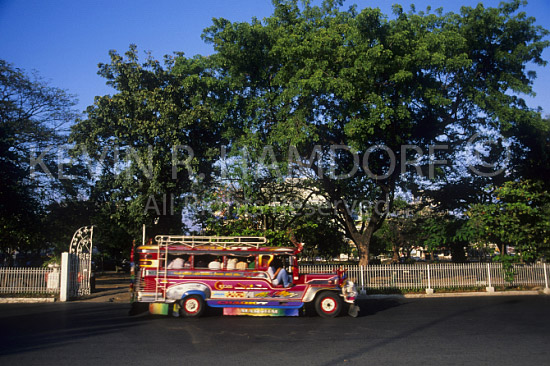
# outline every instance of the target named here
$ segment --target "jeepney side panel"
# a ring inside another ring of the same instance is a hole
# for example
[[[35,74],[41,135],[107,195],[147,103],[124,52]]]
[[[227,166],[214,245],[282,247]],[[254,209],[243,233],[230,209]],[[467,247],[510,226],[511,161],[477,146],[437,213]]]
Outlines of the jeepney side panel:
[[[306,290],[302,300],[305,304],[306,303],[314,301],[317,294],[322,291],[332,291],[337,293],[341,296],[342,291],[339,285],[339,279],[337,274],[333,273],[314,273],[312,274],[305,274],[301,276],[303,280],[307,285],[307,290]]]
[[[180,269],[178,270],[169,270],[166,279],[166,300],[172,302],[190,294],[190,291],[201,294],[210,306],[236,305],[238,300],[257,301],[264,303],[268,300],[270,305],[281,303],[309,302],[313,301],[317,293],[324,290],[342,291],[337,285],[330,284],[326,274],[313,274],[303,275],[299,283],[290,288],[273,287],[267,277],[267,273],[263,271],[223,271]],[[145,269],[144,290],[150,292],[155,290],[155,284],[156,270]],[[334,280],[337,276],[330,276]],[[160,286],[161,291],[165,286]]]
[[[302,284],[291,288],[273,287],[268,279],[266,271],[232,271],[186,270],[170,270],[167,276],[167,300],[173,301],[178,300],[194,291],[200,292],[210,307],[226,307],[247,305],[252,306],[268,306],[301,307],[303,302],[302,300],[307,286]]]
[[[210,287],[202,283],[192,282],[186,283],[178,283],[174,285],[167,287],[166,292],[166,300],[169,301],[174,300],[174,301],[182,299],[187,296],[195,294],[202,296],[204,300],[210,299],[211,294]]]

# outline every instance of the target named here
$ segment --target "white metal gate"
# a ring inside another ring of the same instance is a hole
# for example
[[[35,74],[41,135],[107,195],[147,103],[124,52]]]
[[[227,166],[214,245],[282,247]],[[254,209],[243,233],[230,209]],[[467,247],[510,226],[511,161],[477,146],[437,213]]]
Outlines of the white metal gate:
[[[81,227],[76,231],[72,239],[69,250],[69,268],[68,279],[69,285],[68,287],[69,297],[78,297],[91,294],[92,259],[92,254],[93,246],[92,242],[93,236],[93,226]]]

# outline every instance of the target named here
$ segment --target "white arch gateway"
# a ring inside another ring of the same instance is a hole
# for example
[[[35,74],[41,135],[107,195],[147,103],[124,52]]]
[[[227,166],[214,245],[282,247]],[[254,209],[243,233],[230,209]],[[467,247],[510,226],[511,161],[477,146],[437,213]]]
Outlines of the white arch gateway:
[[[93,243],[93,226],[86,226],[78,229],[74,234],[70,244],[68,260],[69,269],[68,278],[68,293],[69,297],[78,297],[92,294],[91,293],[92,257]]]

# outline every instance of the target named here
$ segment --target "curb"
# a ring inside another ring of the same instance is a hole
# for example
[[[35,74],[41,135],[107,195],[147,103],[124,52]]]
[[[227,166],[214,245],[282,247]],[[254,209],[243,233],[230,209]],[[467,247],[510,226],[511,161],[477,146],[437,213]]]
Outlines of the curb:
[[[56,302],[56,298],[0,298],[0,303],[43,303]]]
[[[370,299],[393,298],[443,298],[466,297],[480,297],[503,296],[525,296],[546,295],[540,291],[532,290],[527,290],[525,291],[512,291],[490,292],[467,292],[445,293],[421,294],[384,294],[362,295],[357,296],[360,299]]]
[[[549,295],[548,293],[542,291],[532,290],[527,290],[523,291],[511,291],[489,292],[467,292],[445,293],[421,294],[387,294],[359,295],[357,299],[367,300],[372,299],[399,298],[403,299],[426,298],[448,298],[471,297],[511,296],[526,296]],[[130,299],[126,299],[127,291],[109,291],[98,296],[92,296],[71,301],[72,302],[103,302],[130,303]],[[0,298],[0,304],[5,303],[45,303],[60,302],[53,298]],[[120,298],[116,295],[121,295],[125,298]]]

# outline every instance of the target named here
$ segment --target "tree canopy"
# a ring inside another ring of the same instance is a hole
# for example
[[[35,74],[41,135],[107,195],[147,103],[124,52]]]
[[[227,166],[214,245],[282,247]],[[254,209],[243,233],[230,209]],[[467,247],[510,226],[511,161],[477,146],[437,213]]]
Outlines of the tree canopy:
[[[59,179],[74,173],[70,164],[66,165],[62,163],[67,154],[62,148],[66,140],[67,128],[77,115],[73,108],[76,103],[75,99],[65,91],[51,86],[36,73],[28,74],[4,60],[0,60],[0,250],[11,254],[16,251],[38,251],[43,248],[45,243],[51,243],[53,238],[47,236],[44,222],[48,209],[48,205],[58,200],[76,197],[79,193],[78,182],[71,183],[69,179]]]
[[[185,197],[193,191],[198,192],[211,185],[213,166],[221,141],[222,113],[217,111],[215,101],[226,90],[218,88],[218,82],[207,58],[199,56],[193,58],[177,57],[166,57],[164,65],[149,55],[144,63],[139,63],[137,47],[133,44],[123,57],[115,51],[110,51],[111,63],[99,65],[99,74],[116,90],[116,94],[96,97],[94,105],[87,108],[87,118],[78,122],[73,128],[71,141],[75,143],[78,151],[96,163],[95,187],[91,194],[99,204],[105,215],[132,236],[139,237],[142,224],[146,224],[159,233],[179,233],[183,230],[182,213]],[[158,220],[158,225],[152,224]]]
[[[512,0],[495,7],[462,7],[459,12],[405,10],[397,4],[389,16],[374,8],[343,7],[343,1],[326,0],[316,7],[309,1],[275,0],[272,16],[238,23],[217,17],[201,36],[215,49],[213,55],[188,57],[178,52],[158,62],[149,52],[141,62],[135,44],[122,54],[110,50],[110,62],[99,64],[99,73],[114,90],[112,95],[97,96],[82,118],[76,116],[74,97],[0,59],[0,250],[31,249],[64,242],[79,225],[99,224],[98,237],[113,254],[130,247],[129,240],[140,238],[142,224],[148,226],[148,235],[188,232],[196,219],[202,232],[217,234],[265,234],[276,244],[284,244],[292,236],[304,242],[311,256],[329,256],[355,248],[363,265],[390,240],[393,253],[415,241],[431,250],[443,246],[452,249],[456,260],[462,260],[464,244],[482,239],[516,248],[527,261],[548,254],[548,185],[550,181],[550,120],[528,106],[522,96],[531,94],[536,74],[528,69],[532,65],[547,65],[541,54],[548,45],[548,32],[522,11],[523,1]],[[429,214],[398,217],[395,210],[418,203],[430,207]],[[52,227],[72,232],[60,236]]]
[[[405,11],[399,6],[394,6],[394,16],[389,18],[376,9],[366,8],[359,12],[354,7],[342,12],[338,1],[325,1],[322,6],[311,6],[308,1],[301,6],[295,1],[274,1],[275,11],[269,18],[248,22],[231,22],[225,19],[214,19],[214,24],[204,32],[203,38],[213,45],[216,52],[212,57],[222,77],[231,85],[229,101],[235,112],[225,118],[237,131],[232,147],[248,147],[247,153],[262,161],[268,145],[270,158],[282,163],[260,176],[263,180],[278,175],[310,178],[309,188],[324,196],[333,207],[334,219],[357,246],[362,264],[368,263],[370,241],[374,232],[379,229],[390,211],[397,192],[440,192],[448,187],[480,181],[487,185],[504,164],[493,164],[487,172],[482,153],[477,161],[468,154],[468,149],[475,149],[474,137],[490,138],[491,134],[508,138],[518,128],[540,124],[541,114],[528,108],[519,94],[531,94],[534,75],[525,68],[530,63],[545,65],[540,55],[549,42],[542,40],[548,32],[535,24],[535,19],[520,11],[521,1],[502,3],[498,8],[463,7],[459,13]],[[354,210],[359,202],[367,202],[368,213],[359,218]],[[468,164],[475,173],[466,177]]]

